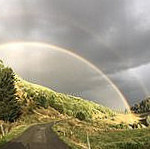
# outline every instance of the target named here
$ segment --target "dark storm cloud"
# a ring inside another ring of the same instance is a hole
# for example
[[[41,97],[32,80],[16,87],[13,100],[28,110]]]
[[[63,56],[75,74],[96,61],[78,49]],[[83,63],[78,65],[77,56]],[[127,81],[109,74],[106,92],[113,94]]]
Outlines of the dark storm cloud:
[[[129,100],[129,103],[132,104],[133,104],[138,101],[144,98],[145,98],[150,95],[149,81],[150,70],[149,72],[150,66],[150,64],[146,64],[148,65],[142,65],[138,67],[132,68],[127,70],[121,71],[111,75],[110,77],[116,82],[117,86],[121,89],[123,94],[127,97],[129,97],[133,100]]]
[[[21,0],[1,0],[0,5],[1,3],[0,14],[0,39],[1,43],[6,42],[20,40],[45,42],[58,45],[64,48],[70,49],[74,52],[82,56],[90,61],[100,68],[106,73],[119,85],[120,85],[119,79],[121,75],[117,75],[114,80],[113,75],[122,71],[128,71],[128,69],[140,66],[149,63],[150,51],[150,19],[149,15],[150,11],[150,2],[146,0],[113,0],[115,1],[107,0],[82,0],[78,1],[72,0]],[[127,86],[124,79],[122,81],[123,85],[122,90],[125,91]],[[132,80],[132,78],[127,72],[127,76],[122,76],[123,78],[128,77]],[[146,76],[148,72],[144,72],[142,77]]]
[[[98,66],[102,68],[106,73],[110,73],[115,72],[119,70],[141,65],[141,63],[145,63],[149,62],[150,50],[150,41],[149,43],[150,35],[150,31],[141,30],[137,27],[141,22],[140,17],[138,21],[137,16],[132,15],[132,11],[135,11],[136,3],[139,3],[139,1],[126,1],[114,0],[116,1],[102,0],[98,1],[96,0],[92,1],[88,0],[77,1],[63,0],[65,1],[53,0],[46,0],[42,1],[40,0],[24,1],[12,0],[11,3],[3,2],[4,9],[9,9],[6,11],[2,12],[1,29],[3,33],[0,38],[4,40],[35,40],[47,42],[51,42],[59,45],[63,47],[70,48],[75,52],[80,54],[84,57],[88,59]],[[142,16],[146,18],[146,10],[141,10]],[[145,7],[141,5],[141,9],[145,9]],[[145,1],[145,2],[147,6],[147,2]],[[6,5],[10,5],[9,7]]]

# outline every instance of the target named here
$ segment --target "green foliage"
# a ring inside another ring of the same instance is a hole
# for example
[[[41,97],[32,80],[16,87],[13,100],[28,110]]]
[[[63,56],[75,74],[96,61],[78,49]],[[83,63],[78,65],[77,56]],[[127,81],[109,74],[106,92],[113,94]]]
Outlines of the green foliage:
[[[77,112],[76,117],[77,118],[82,121],[83,120],[87,119],[86,118],[85,114],[81,111],[79,112]]]
[[[3,65],[3,63],[0,63],[0,118],[1,120],[13,122],[14,121],[20,116],[20,112],[21,112],[19,105],[17,101],[16,91],[15,84],[15,76],[12,69]]]
[[[18,127],[15,128],[7,134],[6,135],[5,137],[1,139],[0,137],[0,148],[4,146],[3,145],[9,142],[13,139],[18,137],[26,130],[27,130],[28,127],[29,129],[29,124],[28,126],[25,125]]]
[[[41,92],[40,96],[39,96],[35,99],[36,101],[37,106],[40,107],[45,107],[43,108],[47,109],[49,105],[46,95],[45,96],[44,92]]]
[[[57,93],[47,88],[34,84],[32,84],[23,80],[19,78],[18,79],[18,88],[22,91],[24,95],[20,97],[21,101],[28,101],[30,98],[30,101],[28,102],[34,101],[34,102],[36,106],[35,108],[39,108],[41,107],[48,108],[49,106],[60,112],[62,114],[66,114],[70,116],[77,117],[78,113],[77,115],[78,111],[80,114],[79,119],[83,119],[87,121],[92,119],[93,117],[93,115],[100,116],[101,116],[101,118],[114,116],[114,112],[108,108],[105,107],[101,105],[96,104],[96,103],[79,98],[68,95],[60,94],[62,93]],[[82,112],[82,117],[84,114],[84,118],[81,118],[81,113],[79,112]]]
[[[146,98],[147,99],[140,101],[142,102],[135,104],[132,108],[131,106],[131,110],[135,112],[136,113],[141,113],[150,112],[150,97]]]
[[[125,129],[120,130],[110,129],[105,130],[107,131],[102,131],[108,126],[101,127],[100,128],[98,124],[97,127],[90,122],[86,122],[86,123],[82,121],[80,122],[72,120],[69,121],[65,120],[67,121],[62,121],[58,123],[56,123],[53,127],[54,131],[67,143],[72,147],[70,148],[77,148],[81,149],[84,147],[79,145],[81,144],[87,147],[87,132],[89,137],[90,143],[92,149],[149,149],[150,147],[150,128],[140,129],[131,129],[133,130]],[[119,128],[119,129],[124,127],[123,124],[117,127]],[[64,132],[62,133],[59,132]]]

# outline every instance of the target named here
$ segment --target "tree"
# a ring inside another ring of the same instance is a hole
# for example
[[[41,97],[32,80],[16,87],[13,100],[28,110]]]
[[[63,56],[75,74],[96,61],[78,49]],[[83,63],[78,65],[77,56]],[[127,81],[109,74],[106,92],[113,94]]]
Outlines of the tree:
[[[3,63],[0,60],[0,120],[6,121],[13,122],[19,117],[21,113],[21,109],[17,100],[16,90],[15,85],[15,75],[12,69],[8,67],[5,67]]]

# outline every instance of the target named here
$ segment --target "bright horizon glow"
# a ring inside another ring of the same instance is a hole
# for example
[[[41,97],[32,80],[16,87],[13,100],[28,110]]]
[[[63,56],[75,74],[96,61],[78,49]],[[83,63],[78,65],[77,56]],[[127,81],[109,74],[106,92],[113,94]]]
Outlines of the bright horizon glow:
[[[17,41],[19,42],[15,42],[5,43],[0,45],[0,50],[8,46],[12,46],[13,47],[17,46],[21,45],[20,46],[24,45],[33,46],[45,47],[45,48],[47,47],[57,51],[59,51],[67,54],[82,61],[82,62],[86,64],[93,69],[98,73],[110,84],[112,88],[116,91],[120,98],[123,102],[126,108],[126,109],[130,110],[130,107],[126,99],[119,89],[118,88],[104,73],[97,67],[87,60],[80,56],[74,53],[67,49],[62,48],[57,46],[46,43],[34,42],[21,42]]]

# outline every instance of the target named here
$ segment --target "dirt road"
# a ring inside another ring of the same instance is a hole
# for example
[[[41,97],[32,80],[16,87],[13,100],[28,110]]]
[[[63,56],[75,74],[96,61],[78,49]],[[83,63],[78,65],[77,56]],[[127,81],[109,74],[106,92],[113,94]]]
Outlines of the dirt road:
[[[43,125],[38,125],[30,127],[27,131],[26,131],[18,138],[14,140],[7,144],[3,147],[0,149],[69,149],[69,147],[61,140],[59,138],[53,131],[51,127],[52,127],[53,124],[41,124]]]

